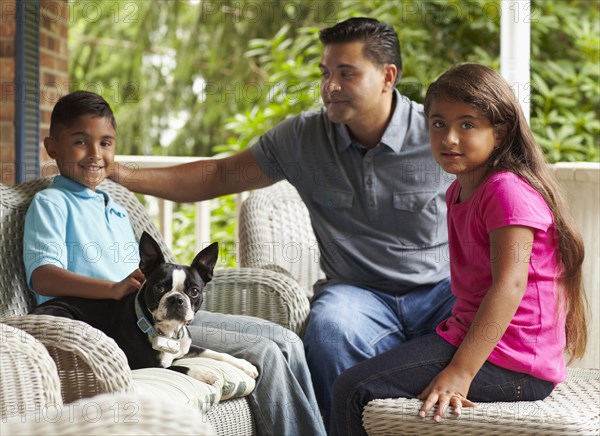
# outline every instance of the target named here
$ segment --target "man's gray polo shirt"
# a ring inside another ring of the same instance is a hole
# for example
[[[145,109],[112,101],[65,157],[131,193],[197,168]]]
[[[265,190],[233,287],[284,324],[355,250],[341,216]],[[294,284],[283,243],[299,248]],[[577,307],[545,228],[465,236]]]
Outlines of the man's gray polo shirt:
[[[321,267],[331,283],[349,283],[394,294],[403,294],[416,286],[436,283],[449,276],[446,217],[445,191],[453,178],[440,169],[431,154],[426,121],[422,106],[407,99],[395,91],[396,106],[389,124],[379,144],[370,151],[353,141],[345,125],[330,122],[324,110],[304,113],[284,121],[263,135],[251,150],[264,173],[274,180],[287,179],[298,191],[309,211],[321,254]]]

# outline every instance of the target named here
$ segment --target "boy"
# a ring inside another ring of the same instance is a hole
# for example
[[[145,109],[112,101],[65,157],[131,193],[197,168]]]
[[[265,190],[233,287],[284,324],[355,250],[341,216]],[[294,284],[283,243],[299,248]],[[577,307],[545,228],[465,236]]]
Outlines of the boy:
[[[54,180],[50,187],[36,194],[26,214],[24,233],[24,260],[28,286],[35,292],[37,304],[61,296],[74,296],[95,299],[120,299],[124,296],[139,289],[145,277],[137,267],[139,261],[138,246],[126,211],[112,200],[107,193],[97,189],[98,185],[107,178],[114,167],[114,158],[116,139],[116,122],[111,108],[101,96],[88,91],[77,91],[60,98],[51,115],[50,136],[44,139],[44,145],[49,156],[55,159],[60,173]]]
[[[29,287],[35,291],[38,304],[58,296],[76,296],[99,299],[120,298],[138,289],[143,278],[141,271],[135,269],[138,262],[138,247],[125,210],[96,188],[112,171],[114,164],[114,154],[116,123],[109,105],[100,97],[93,93],[78,91],[64,97],[56,104],[51,117],[50,137],[44,139],[44,144],[49,155],[56,159],[61,175],[57,177],[49,188],[36,194],[26,215],[24,245],[24,259]],[[275,340],[269,338],[276,332],[281,332],[283,328],[256,318],[244,317],[251,320],[253,327],[262,326],[270,333],[259,332],[247,345],[223,339],[215,344],[218,349],[241,358],[247,358],[270,370],[261,372],[254,390],[247,398],[259,427],[258,434],[299,434],[324,435],[325,431],[318,413],[301,341],[290,330],[278,333]],[[211,336],[222,338],[231,337],[231,331],[214,331],[215,326],[224,327],[227,322],[239,327],[240,317],[203,312],[203,317],[211,316],[211,335],[201,334],[204,339]],[[192,326],[197,338],[202,330]],[[37,307],[35,312],[42,315],[44,308]],[[285,380],[285,383],[272,383],[273,380]],[[253,334],[244,331],[244,338]],[[229,350],[236,346],[235,353]]]

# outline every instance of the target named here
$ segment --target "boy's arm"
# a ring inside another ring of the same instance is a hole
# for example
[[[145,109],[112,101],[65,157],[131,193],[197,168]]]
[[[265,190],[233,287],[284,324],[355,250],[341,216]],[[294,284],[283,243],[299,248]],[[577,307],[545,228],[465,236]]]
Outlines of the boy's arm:
[[[114,171],[110,177],[130,190],[139,193],[147,194],[177,202],[184,202],[201,201],[225,195],[265,187],[274,182],[262,171],[250,148],[237,154],[223,159],[207,159],[169,167],[157,168],[132,169],[116,163]]]
[[[45,296],[60,297],[72,296],[93,299],[120,299],[126,295],[136,291],[141,287],[144,277],[139,268],[134,271],[122,281],[116,282],[83,276],[53,265],[43,265],[34,270],[31,277],[32,283],[37,293]]]

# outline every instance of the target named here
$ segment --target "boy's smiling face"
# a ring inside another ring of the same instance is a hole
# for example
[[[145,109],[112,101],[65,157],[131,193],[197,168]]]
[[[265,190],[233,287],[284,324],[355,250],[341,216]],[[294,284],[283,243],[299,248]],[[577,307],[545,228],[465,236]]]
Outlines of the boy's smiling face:
[[[50,157],[55,159],[61,174],[93,190],[109,176],[114,167],[114,161],[116,133],[109,118],[96,116],[87,114],[80,117],[70,126],[58,126],[56,135],[44,139],[44,144]]]

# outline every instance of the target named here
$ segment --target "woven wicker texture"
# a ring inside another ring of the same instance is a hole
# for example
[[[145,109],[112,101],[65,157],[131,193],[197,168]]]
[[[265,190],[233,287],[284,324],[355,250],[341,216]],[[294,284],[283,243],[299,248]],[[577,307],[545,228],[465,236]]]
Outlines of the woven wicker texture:
[[[443,436],[451,434],[458,434],[462,436],[504,436],[508,434],[537,436],[546,435],[565,436],[569,435],[596,436],[600,434],[600,370],[590,369],[570,368],[568,380],[558,385],[551,395],[543,401],[478,403],[476,408],[463,408],[463,414],[460,418],[448,417],[440,423],[432,421],[433,411],[425,421],[417,416],[423,402],[415,399],[381,399],[371,401],[365,408],[363,414],[363,424],[369,435],[396,435]]]
[[[0,324],[0,419],[5,419],[25,413],[28,407],[35,405],[42,405],[53,404],[62,405],[60,386],[56,365],[42,344],[26,332],[5,324]]]
[[[211,409],[205,414],[208,420],[219,436],[250,436],[254,434],[254,428],[252,416],[248,403],[244,398],[238,398],[225,401],[220,403]],[[231,420],[233,416],[237,420]]]
[[[134,388],[130,370],[125,355],[112,338],[83,322],[50,316],[39,315],[35,316],[28,315],[2,319],[3,323],[20,329],[30,334],[42,343],[54,360],[61,382],[63,402],[68,403],[102,393],[133,392]]]
[[[68,403],[102,393],[129,392],[133,390],[132,376],[123,353],[109,337],[85,324],[75,321],[39,316],[25,316],[34,305],[31,294],[27,289],[22,261],[22,240],[24,217],[33,195],[50,184],[52,177],[12,186],[0,185],[0,308],[0,318],[3,322],[26,331],[42,343],[54,360],[61,381],[63,400]],[[309,306],[304,292],[295,281],[288,276],[271,271],[246,268],[231,270],[218,270],[206,290],[204,309],[214,311],[255,316],[278,323],[300,333],[308,316]],[[173,261],[173,257],[158,230],[135,195],[116,183],[106,179],[99,187],[108,193],[129,212],[133,229],[138,239],[144,230],[148,231],[159,244],[169,261]],[[221,402],[209,412],[209,416],[219,434],[253,434],[253,424],[246,398]]]
[[[0,222],[0,257],[2,261],[0,265],[0,290],[11,290],[11,292],[0,292],[0,317],[26,314],[34,306],[31,294],[27,289],[22,258],[22,245],[23,235],[24,217],[30,202],[36,192],[47,187],[53,178],[49,177],[13,186],[0,185],[0,199],[1,203]],[[143,206],[131,192],[110,180],[106,180],[99,186],[130,212],[130,219],[135,233],[138,240],[144,230],[151,234],[160,245],[167,259],[172,261],[173,257],[158,230],[149,217]]]
[[[116,202],[125,208],[129,214],[129,218],[137,240],[139,240],[143,231],[148,232],[158,243],[167,261],[171,263],[175,261],[170,249],[166,244],[160,232],[151,219],[143,205],[132,192],[126,189],[122,186],[108,179],[106,179],[98,188],[108,193],[113,199]]]
[[[313,292],[312,286],[319,279],[324,277],[319,264],[319,251],[306,206],[293,186],[286,181],[282,181],[266,188],[253,191],[242,204],[239,221],[240,265],[244,267],[264,268],[267,264],[275,264],[291,274],[310,298]]]
[[[0,317],[26,314],[32,308],[33,302],[32,297],[26,286],[22,255],[23,248],[22,244],[23,234],[24,216],[31,199],[35,193],[49,184],[50,179],[42,179],[15,186],[0,185],[0,200],[1,204],[0,215],[0,291]]]
[[[207,417],[197,410],[186,405],[176,404],[157,398],[146,398],[136,394],[104,394],[72,404],[50,408],[44,413],[32,414],[0,424],[3,435],[61,435],[65,436],[96,435],[211,435],[216,434]]]
[[[268,270],[254,268],[216,269],[213,279],[205,289],[205,301],[202,309],[214,312],[247,315],[263,318],[284,326],[298,334],[302,333],[310,309],[308,300],[297,282],[287,275]]]

